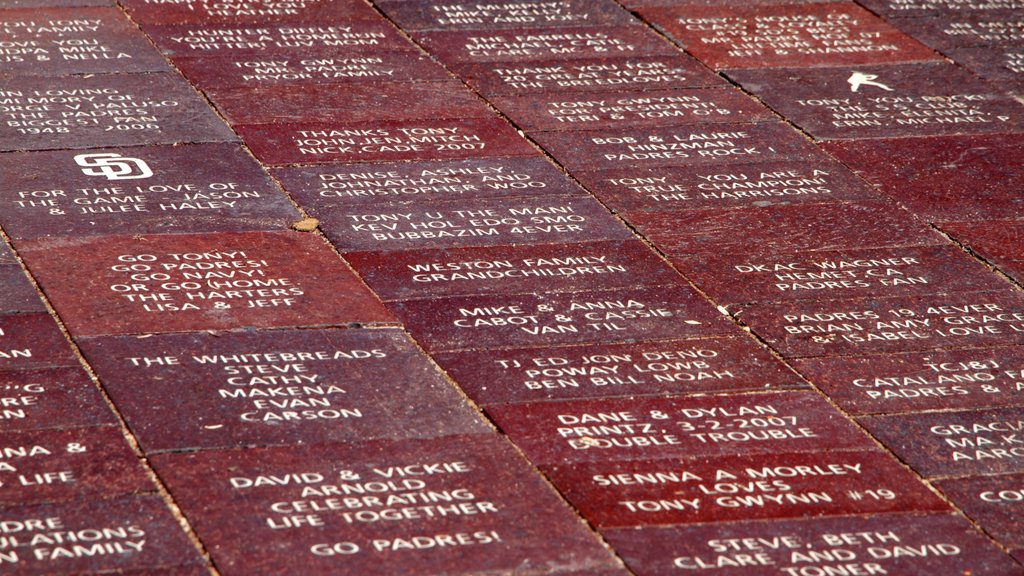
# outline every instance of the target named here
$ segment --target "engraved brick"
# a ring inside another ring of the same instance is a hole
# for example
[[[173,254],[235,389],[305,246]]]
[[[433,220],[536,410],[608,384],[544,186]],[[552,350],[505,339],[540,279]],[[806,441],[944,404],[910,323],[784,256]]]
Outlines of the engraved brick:
[[[589,196],[575,196],[511,197],[441,202],[424,198],[416,202],[350,206],[321,198],[304,204],[307,210],[321,221],[321,228],[336,247],[343,252],[360,251],[388,251],[395,250],[531,244],[553,244],[605,240],[625,241],[632,238],[631,233],[598,202]]]
[[[577,171],[573,174],[596,196],[620,213],[736,208],[758,208],[766,206],[867,201],[876,200],[878,196],[848,169],[825,156],[807,161],[781,161],[744,163],[725,166],[709,165],[643,168],[624,167],[612,170]]]
[[[607,530],[604,535],[635,573],[656,576],[675,574],[684,569],[695,574],[713,574],[717,576],[754,576],[810,573],[842,570],[881,574],[978,573],[1007,576],[1020,573],[1020,566],[962,517],[950,514],[900,515],[806,519],[763,522],[739,522],[690,526]],[[912,550],[927,551],[915,554]]]
[[[175,66],[197,87],[204,90],[221,90],[233,88],[263,88],[281,86],[318,86],[325,91],[340,86],[374,85],[380,82],[422,82],[451,80],[451,76],[440,66],[423,56],[406,52],[379,52],[362,55],[337,55],[335,48],[324,48],[303,54],[266,57],[259,54],[227,54],[220,56],[180,56],[173,59]]]
[[[442,353],[432,356],[473,400],[483,405],[552,400],[694,394],[803,388],[807,385],[765,350],[744,337],[721,337],[622,344],[532,348]]]
[[[545,471],[552,481],[585,518],[601,529],[672,524],[685,524],[904,512],[946,512],[951,508],[892,457],[879,450],[817,454],[773,454],[737,457],[732,456],[697,459],[632,460],[617,462],[593,462],[550,466]]]
[[[535,462],[543,466],[576,462],[615,461],[662,458],[688,458],[779,453],[795,453],[870,449],[874,442],[815,392],[774,392],[764,394],[722,395],[699,397],[628,398],[493,405],[487,411],[503,431]]]
[[[919,351],[936,349],[978,347],[1024,343],[1024,295],[1008,289],[999,291],[931,295],[926,297],[858,298],[840,300],[800,301],[790,303],[749,305],[738,309],[736,316],[786,357],[855,355],[874,353]]]
[[[77,74],[164,72],[169,68],[159,53],[118,9],[98,7],[70,9],[43,9],[3,10],[0,14],[0,26],[3,30],[5,43],[3,69],[0,75],[29,75],[62,76]]]
[[[256,24],[190,24],[160,25],[142,24],[142,29],[166,55],[173,58],[184,56],[232,56],[245,55],[268,59],[289,58],[302,58],[330,51],[334,57],[347,57],[384,52],[405,52],[416,55],[417,50],[391,23],[382,19],[331,23],[277,24],[260,25]]]
[[[475,349],[625,342],[640,339],[649,340],[729,335],[737,329],[706,301],[684,283],[676,286],[568,293],[477,296],[395,302],[390,307],[422,346],[429,352]]]
[[[953,411],[885,416],[871,416],[860,418],[860,423],[875,437],[922,476],[929,477],[1011,473],[1024,471],[1024,410],[1021,406],[985,410]]]
[[[821,152],[809,141],[789,126],[781,123],[766,122],[754,124],[704,124],[643,129],[631,128],[586,131],[581,133],[565,132],[537,132],[530,135],[570,171],[591,170],[598,166],[608,169],[641,169],[665,166],[721,165],[727,162],[742,163],[756,161],[813,160],[821,157]]]
[[[0,155],[0,168],[9,175],[0,184],[0,222],[14,239],[35,239],[50,236],[94,236],[133,233],[223,232],[257,230],[284,230],[301,217],[280,189],[242,148],[233,144],[197,144],[185,146],[136,147],[96,150],[31,152]]]
[[[838,358],[798,359],[793,362],[793,366],[846,411],[854,414],[893,413],[930,410],[998,407],[1024,404],[1019,395],[1024,377],[1024,349],[1017,347],[963,350],[941,350],[917,353]]]
[[[641,90],[569,96],[563,93],[492,98],[492,103],[524,130],[562,130],[607,129],[615,127],[655,127],[694,124],[749,122],[776,120],[770,111],[739,91],[728,89],[690,89],[666,91]]]
[[[983,14],[992,10],[1011,9],[1019,9],[1024,8],[1024,3],[1019,0],[876,0],[861,0],[860,3],[872,11],[888,19],[893,18],[906,18],[926,16],[946,16],[957,13],[978,13]],[[896,22],[901,26],[902,22]]]
[[[497,436],[449,436],[443,441],[382,442],[158,455],[152,460],[222,572],[228,576],[256,571],[331,573],[343,562],[345,569],[368,575],[464,573],[480,570],[507,574],[528,567],[546,575],[590,574],[613,570],[620,564],[516,452]]]
[[[1024,130],[1024,106],[974,75],[951,63],[941,62],[830,68],[774,70],[770,71],[748,70],[729,73],[731,78],[818,140],[835,140],[942,135],[1018,133]]]
[[[155,491],[155,486],[138,459],[126,442],[119,427],[101,427],[11,432],[6,430],[0,434],[0,447],[5,457],[0,470],[0,503],[7,506],[78,500],[99,499]]]
[[[89,239],[54,239],[23,242],[24,253],[30,267],[72,333],[77,336],[133,334],[256,327],[342,326],[354,323],[390,322],[393,318],[338,257],[317,236],[295,232],[203,235],[111,236]]]
[[[1011,554],[1019,559],[1024,549],[1024,527],[1021,522],[1021,510],[1024,505],[1024,494],[1021,489],[1024,484],[1024,474],[1000,475],[935,481],[938,488],[972,519],[1001,544],[1010,549]]]
[[[6,545],[3,554],[5,573],[19,576],[39,574],[43,572],[70,574],[118,572],[116,573],[173,574],[194,574],[195,567],[202,566],[202,559],[162,499],[156,496],[150,496],[23,506],[7,506],[0,513],[0,520],[7,529],[3,538]],[[82,534],[91,539],[85,544],[70,540],[68,534]]]
[[[680,258],[676,262],[681,272],[718,303],[727,305],[745,302],[773,302],[797,300],[866,297],[919,296],[934,294],[1005,289],[1008,285],[979,262],[953,246],[926,246],[765,255],[739,253]]]
[[[75,149],[154,144],[231,141],[236,139],[232,132],[178,75],[157,73],[140,75],[134,74],[71,76],[61,78],[17,77],[5,83],[2,95],[8,104],[7,110],[0,115],[0,151],[59,149]],[[11,111],[22,107],[25,111]]]
[[[273,173],[292,197],[305,207],[325,204],[341,206],[369,206],[391,202],[463,200],[512,197],[570,195],[585,195],[584,191],[547,159],[537,158],[496,158],[492,159],[312,166],[276,169]]]
[[[258,25],[285,23],[306,24],[321,21],[379,20],[380,16],[361,0],[234,0],[228,3],[211,0],[187,0],[170,3],[157,0],[125,0],[123,4],[134,21],[146,24],[179,24],[184,23],[225,25],[250,23]]]
[[[1024,21],[1019,8],[1015,9],[997,9],[982,11],[950,11],[937,18],[917,18],[898,21],[900,28],[928,46],[945,53],[952,49],[960,48],[981,47],[1019,49],[1024,41]]]
[[[573,60],[629,56],[669,55],[675,51],[674,47],[644,26],[634,25],[615,26],[563,27],[557,29],[533,28],[518,28],[514,30],[474,31],[442,31],[414,32],[413,36],[429,52],[444,63],[457,62],[478,64],[492,62],[519,63],[556,57],[560,60]]]
[[[741,6],[703,7],[687,6],[646,9],[642,11],[643,17],[663,29],[700,60],[715,69],[831,66],[930,60],[938,60],[939,56],[929,49],[854,3],[825,3],[771,6]]]
[[[624,89],[670,89],[700,87],[727,87],[726,82],[686,54],[678,52],[673,54],[636,56],[619,56],[574,60],[551,59],[533,60],[527,63],[490,63],[484,64],[446,63],[448,67],[470,85],[486,96],[526,94],[596,92]]]
[[[379,438],[414,438],[486,432],[482,419],[401,332],[392,330],[277,330],[260,332],[200,333],[155,336],[141,339],[133,337],[81,339],[81,347],[146,452],[184,449],[358,441]]]
[[[525,293],[536,292],[540,285],[546,293],[632,288],[640,285],[649,286],[677,284],[683,279],[649,248],[640,242],[625,240],[546,245],[520,245],[451,249],[447,248],[388,252],[374,251],[346,253],[345,257],[373,291],[385,301],[470,295]]]
[[[54,428],[64,428],[116,424],[116,420],[99,389],[80,367],[25,370],[0,370],[0,417],[4,431],[21,431]]]
[[[437,119],[414,121],[341,124],[325,121],[317,123],[261,125],[240,125],[235,127],[258,159],[269,165],[332,163],[356,163],[435,160],[456,160],[523,156],[538,156],[538,152],[507,123],[496,117],[473,119]]]
[[[612,0],[558,0],[550,2],[499,4],[484,2],[465,2],[461,0],[449,0],[433,1],[382,0],[377,5],[404,30],[496,30],[527,27],[560,29],[565,27],[615,25],[629,24],[633,22],[632,16]]]

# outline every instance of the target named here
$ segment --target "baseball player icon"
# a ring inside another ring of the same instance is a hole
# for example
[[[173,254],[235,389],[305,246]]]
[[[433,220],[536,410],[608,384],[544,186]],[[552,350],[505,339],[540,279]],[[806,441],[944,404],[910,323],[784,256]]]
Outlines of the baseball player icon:
[[[852,92],[858,92],[859,88],[863,85],[873,86],[888,91],[893,91],[893,89],[882,83],[874,81],[878,78],[878,74],[867,74],[854,71],[847,80],[850,85]]]

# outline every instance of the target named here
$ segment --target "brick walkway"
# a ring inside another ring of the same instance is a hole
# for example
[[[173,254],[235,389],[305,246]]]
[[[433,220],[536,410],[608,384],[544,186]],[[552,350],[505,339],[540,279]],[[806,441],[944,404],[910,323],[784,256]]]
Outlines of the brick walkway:
[[[434,0],[0,0],[0,574],[673,575],[815,576],[1024,574],[1024,195],[1024,4],[1019,0],[866,0],[855,2],[686,0],[536,0],[486,2]]]

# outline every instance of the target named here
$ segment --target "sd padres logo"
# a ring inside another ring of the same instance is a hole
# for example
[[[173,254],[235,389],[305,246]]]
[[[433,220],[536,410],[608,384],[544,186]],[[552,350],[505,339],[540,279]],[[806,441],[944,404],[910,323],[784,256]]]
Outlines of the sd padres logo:
[[[145,161],[136,158],[124,157],[115,153],[94,153],[90,154],[81,154],[74,157],[75,163],[82,167],[82,173],[91,176],[103,176],[110,180],[142,179],[152,177],[153,173]]]

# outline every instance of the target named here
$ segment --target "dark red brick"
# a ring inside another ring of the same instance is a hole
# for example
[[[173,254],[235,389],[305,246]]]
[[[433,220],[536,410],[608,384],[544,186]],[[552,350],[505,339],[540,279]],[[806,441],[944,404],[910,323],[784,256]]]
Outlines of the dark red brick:
[[[685,527],[658,527],[608,530],[602,533],[635,573],[650,576],[678,574],[682,569],[694,574],[713,574],[717,576],[763,576],[767,574],[825,574],[829,571],[870,574],[964,574],[1007,576],[1019,574],[1021,567],[961,516],[949,514],[895,515],[864,517],[801,519],[766,522],[742,522],[707,524]]]
[[[983,529],[1001,544],[1010,549],[1012,554],[1019,556],[1024,549],[1024,528],[1022,512],[1024,505],[1024,474],[1002,475],[943,480],[934,483],[938,488]]]
[[[77,336],[133,334],[254,327],[342,326],[346,324],[388,322],[393,319],[343,262],[316,235],[294,232],[203,235],[110,236],[93,239],[53,239],[23,242],[24,256],[71,333]]]
[[[621,4],[630,9],[642,9],[638,12],[643,13],[643,8],[662,6],[686,6],[694,8],[711,7],[725,7],[735,5],[734,0],[622,0]],[[827,3],[831,0],[750,0],[744,4],[748,5],[767,6],[800,4],[821,3]]]
[[[941,62],[833,68],[773,70],[769,71],[750,70],[731,72],[730,76],[782,115],[819,140],[906,137],[941,135],[1017,133],[1024,131],[1024,106],[974,75],[951,63]]]
[[[70,76],[61,78],[15,77],[6,84],[2,93],[9,111],[15,107],[29,107],[29,112],[7,111],[0,116],[0,151],[36,150],[65,148],[72,149],[192,142],[214,142],[236,140],[234,134],[180,77],[174,74],[121,74]]]
[[[1024,90],[1024,50],[1019,49],[1007,48],[973,47],[975,48],[956,48],[947,50],[946,55],[968,69],[1005,91],[1009,91],[1021,94]]]
[[[504,4],[481,1],[467,2],[460,0],[382,0],[376,4],[404,30],[497,30],[528,27],[561,29],[572,26],[589,26],[620,25],[633,23],[633,17],[612,0],[559,0],[543,2]]]
[[[341,90],[325,89],[319,85],[280,86],[268,88],[241,87],[214,91],[211,95],[221,113],[233,124],[290,123],[315,122],[323,118],[346,123],[385,122],[428,120],[451,115],[452,110],[457,110],[460,118],[487,118],[493,114],[479,98],[461,84],[453,80],[448,82],[420,83],[386,83],[346,86]]]
[[[722,254],[677,259],[678,269],[719,304],[861,297],[921,296],[946,293],[1006,289],[1008,284],[979,262],[956,247],[948,246],[881,248],[866,250],[826,251],[780,255]]]
[[[930,60],[939,60],[937,54],[852,2],[759,6],[734,5],[717,7],[685,6],[647,9],[642,12],[645,18],[665,31],[701,61],[715,69],[835,66]]]
[[[872,11],[888,19],[895,18],[930,16],[947,16],[959,13],[978,13],[983,14],[991,10],[1024,8],[1024,3],[1019,0],[860,0],[860,3]],[[896,25],[903,26],[902,22],[897,20]]]
[[[1005,219],[1024,210],[1024,195],[1016,192],[1024,187],[1024,144],[1019,136],[1007,135],[962,136],[857,140],[826,142],[823,147],[877,188],[918,215],[932,221]]]
[[[0,314],[24,312],[43,312],[47,311],[39,295],[24,273],[21,267],[16,264],[0,264]]]
[[[400,52],[417,53],[415,46],[399,33],[390,22],[382,21],[312,22],[291,24],[211,25],[201,23],[191,24],[161,25],[143,24],[142,28],[165,54],[173,58],[184,56],[225,57],[244,55],[267,60],[314,57],[330,53],[332,57],[339,58],[387,52]]]
[[[197,144],[193,145],[91,150],[80,155],[73,151],[30,152],[0,155],[0,169],[8,175],[0,185],[0,220],[6,232],[16,239],[34,239],[50,236],[93,236],[133,233],[221,232],[258,230],[284,230],[301,217],[282,192],[245,150],[235,144]],[[109,162],[115,166],[104,172],[102,167],[81,166],[77,163]]]
[[[5,431],[0,434],[0,449],[5,457],[0,470],[0,503],[6,506],[102,498],[154,491],[156,487],[127,443],[119,427],[95,427],[13,432]]]
[[[920,41],[937,50],[946,53],[951,49],[973,47],[1002,47],[1008,49],[1020,49],[1024,40],[1024,18],[1022,18],[1020,8],[979,11],[948,11],[939,18],[918,18],[901,20],[897,23],[906,32]]]
[[[124,5],[132,19],[140,23],[151,24],[168,24],[191,23],[207,25],[213,24],[218,25],[251,23],[259,25],[290,23],[298,25],[327,21],[377,20],[381,17],[362,0],[234,0],[230,2],[222,2],[215,0],[186,0],[172,3],[155,0],[124,0]]]
[[[107,405],[99,389],[82,369],[76,367],[12,371],[0,369],[0,417],[4,431],[22,431],[55,428],[61,429],[77,427],[116,424],[114,414]]]
[[[185,567],[157,568],[134,570],[127,570],[117,573],[122,576],[209,576],[210,570],[207,566],[199,564]]]
[[[427,352],[460,350],[624,342],[642,339],[650,340],[728,335],[737,330],[711,305],[685,284],[675,286],[607,291],[476,296],[394,302],[390,307]]]
[[[527,94],[595,92],[628,89],[671,89],[701,87],[728,87],[725,82],[687,54],[678,52],[673,54],[646,56],[611,56],[600,58],[573,60],[549,59],[532,61],[528,63],[483,64],[449,63],[448,67],[470,85],[486,96]]]
[[[767,122],[754,124],[708,124],[655,128],[623,128],[612,130],[595,130],[578,133],[568,132],[537,132],[530,135],[571,172],[589,170],[599,167],[610,169],[632,168],[636,170],[663,166],[720,165],[731,162],[739,163],[793,160],[810,161],[823,157],[820,150],[798,132],[783,123]]]
[[[998,291],[887,298],[857,298],[838,300],[799,301],[791,303],[749,305],[739,309],[736,316],[786,357],[855,355],[874,353],[920,351],[937,349],[978,347],[1024,343],[1024,295],[1010,289]]]
[[[457,352],[436,354],[434,358],[473,400],[484,405],[551,400],[670,395],[772,390],[807,387],[805,383],[764,349],[743,336],[621,344]]]
[[[121,576],[209,576],[210,570],[206,565],[198,565],[166,568],[165,567],[135,570],[127,570],[117,573]]]
[[[628,398],[493,405],[487,411],[501,428],[532,461],[541,465],[559,465],[576,462],[605,462],[643,459],[717,457],[732,455],[860,450],[870,449],[873,441],[815,392],[774,392],[765,394],[721,395],[698,397]]]
[[[638,90],[627,92],[612,92],[597,94],[580,94],[573,96],[561,93],[493,98],[492,103],[524,130],[564,130],[603,129],[626,127],[656,127],[716,123],[769,121],[777,118],[764,107],[739,91],[729,89],[689,89],[667,91]]]
[[[925,477],[994,474],[1024,471],[1024,437],[1020,433],[1024,428],[1024,406],[966,411],[951,411],[883,416],[860,417],[859,422],[875,437],[917,472]]]
[[[10,0],[4,4],[4,9],[13,8],[39,8],[62,7],[110,6],[115,4],[115,0]]]
[[[194,566],[202,566],[202,560],[171,512],[159,497],[151,496],[23,506],[9,506],[0,511],[0,520],[5,528],[3,558],[6,574],[21,576],[41,574],[128,573],[138,569],[146,574],[191,574]],[[82,535],[83,540],[72,540],[70,535]]]
[[[518,28],[514,30],[436,31],[413,33],[414,38],[432,55],[444,63],[519,63],[556,58],[560,61],[602,58],[665,55],[675,53],[675,48],[645,26],[635,25],[613,26],[567,26],[556,29],[534,28]]]
[[[269,165],[328,163],[354,163],[406,161],[475,159],[538,155],[537,151],[506,122],[497,117],[449,120],[437,119],[402,122],[383,122],[342,124],[326,121],[316,123],[261,125],[240,125],[235,127],[257,158]]]
[[[602,171],[578,171],[573,174],[593,193],[619,213],[760,207],[782,205],[868,201],[878,199],[877,195],[843,165],[822,156],[811,161],[779,161],[732,164],[725,167],[712,165],[634,169],[627,167]]]
[[[846,411],[855,414],[890,413],[947,409],[966,409],[1020,405],[1024,404],[1020,396],[1024,374],[1024,348],[1018,347],[963,350],[943,350],[908,354],[837,358],[800,359],[793,361],[793,366]]]
[[[693,8],[712,7],[726,7],[735,5],[734,0],[622,0],[622,5],[630,9],[640,8],[639,13],[644,13],[643,8],[662,6],[685,6]],[[767,6],[821,3],[829,3],[831,0],[751,0],[745,5]]]
[[[540,477],[507,443],[493,435],[451,436],[442,441],[381,442],[159,455],[152,460],[225,576],[262,572],[334,573],[341,566],[346,571],[369,575],[466,573],[476,572],[511,573],[526,570],[540,574],[591,574],[613,569],[619,564]]]
[[[72,353],[69,344],[53,319],[48,314],[40,313],[0,315],[0,370],[22,370],[53,366],[74,366],[79,363]]]
[[[343,86],[375,85],[381,82],[419,82],[451,80],[451,76],[440,66],[423,56],[406,52],[383,52],[361,55],[337,56],[337,48],[324,48],[301,55],[290,54],[282,57],[267,58],[257,54],[202,57],[177,57],[173,60],[176,67],[197,87],[204,90],[221,90],[233,88],[266,88],[280,86],[317,86],[324,90],[336,89]]]
[[[169,69],[165,60],[120,11],[114,8],[97,8],[4,10],[0,12],[0,27],[3,31],[5,46],[1,75],[30,75],[63,76],[75,74],[87,74],[141,72],[165,72]]]
[[[0,265],[5,264],[13,264],[17,262],[16,258],[11,250],[9,245],[4,241],[0,241]]]
[[[944,239],[908,213],[886,203],[865,202],[856,204],[824,204],[758,207],[730,209],[638,213],[629,217],[630,223],[659,248],[671,257],[682,257],[719,252],[762,254],[941,244]]]
[[[481,417],[463,401],[457,392],[400,331],[362,330],[277,330],[211,334],[201,333],[156,336],[142,339],[133,337],[86,339],[80,341],[86,356],[146,452],[242,446],[347,442],[383,438],[415,438],[487,432]]]
[[[321,221],[321,228],[334,245],[343,252],[360,251],[380,251],[530,244],[557,244],[604,240],[626,241],[632,239],[630,231],[612,216],[599,202],[588,196],[558,196],[494,198],[441,202],[424,198],[417,202],[350,206],[320,199],[317,203],[304,203],[304,207]]]
[[[986,222],[953,222],[941,224],[942,230],[951,235],[954,239],[1006,273],[1019,281],[1024,278],[1024,221],[1008,220],[991,220]]]
[[[600,289],[604,290],[681,283],[681,277],[642,242],[625,240],[546,245],[526,245],[382,252],[374,251],[346,253],[345,257],[373,291],[385,301],[470,295],[525,293],[534,292],[542,284],[545,292],[569,292]]]
[[[881,450],[859,452],[840,452],[821,454],[772,454],[740,457],[720,456],[698,459],[633,460],[618,462],[593,462],[551,466],[544,472],[581,514],[601,529],[668,524],[685,524],[904,512],[949,512],[950,507],[896,460]]]
[[[326,203],[333,205],[367,206],[424,199],[428,201],[559,195],[584,195],[584,191],[552,163],[543,158],[504,158],[434,162],[413,162],[294,167],[274,170],[273,174],[302,206],[313,206]]]

